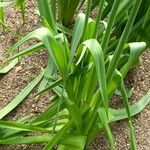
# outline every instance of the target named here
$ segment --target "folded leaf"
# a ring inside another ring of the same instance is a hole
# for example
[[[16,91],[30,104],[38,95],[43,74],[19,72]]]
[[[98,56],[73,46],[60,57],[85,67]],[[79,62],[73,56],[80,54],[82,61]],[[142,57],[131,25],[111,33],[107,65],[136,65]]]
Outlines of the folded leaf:
[[[139,113],[149,104],[150,100],[150,90],[148,90],[148,91],[139,101],[134,104],[130,106],[131,112],[131,116],[133,116]],[[124,108],[122,109],[114,110],[116,109],[110,109],[111,112],[114,117],[111,121],[115,121],[122,120],[128,118],[128,116],[126,112],[126,109]]]
[[[19,62],[18,59],[15,59],[13,60],[6,66],[0,69],[0,74],[6,74],[7,73]]]

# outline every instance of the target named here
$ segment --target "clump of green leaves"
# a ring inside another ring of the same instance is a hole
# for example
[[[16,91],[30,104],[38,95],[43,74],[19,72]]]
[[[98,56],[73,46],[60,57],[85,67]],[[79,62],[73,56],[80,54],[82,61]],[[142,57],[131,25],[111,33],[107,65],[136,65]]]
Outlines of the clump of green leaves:
[[[48,6],[46,1],[39,1],[39,6],[44,26],[45,26],[30,33],[20,40],[6,52],[10,53],[17,49],[20,45],[33,38],[37,38],[40,42],[21,51],[9,59],[11,62],[26,55],[40,50],[46,48],[49,54],[49,59],[47,67],[9,104],[0,111],[0,119],[2,119],[18,105],[32,90],[40,82],[38,93],[34,96],[38,96],[50,90],[56,95],[52,99],[50,105],[43,113],[31,122],[29,123],[30,117],[24,118],[16,122],[0,121],[0,144],[21,144],[42,143],[46,143],[44,150],[48,150],[53,148],[57,144],[58,148],[63,150],[68,149],[87,149],[89,145],[98,134],[103,130],[109,142],[110,149],[115,149],[114,140],[109,124],[116,121],[128,118],[129,126],[130,130],[131,148],[136,150],[136,144],[133,125],[132,124],[132,117],[144,109],[144,107],[150,102],[150,91],[138,102],[130,106],[126,89],[124,83],[124,79],[128,71],[138,63],[139,56],[143,53],[146,47],[146,42],[134,42],[128,43],[130,36],[135,25],[136,18],[142,3],[142,0],[134,0],[131,6],[127,8],[124,6],[127,6],[126,1],[116,0],[106,5],[104,0],[99,1],[95,1],[95,5],[98,2],[99,9],[96,21],[90,18],[90,12],[94,6],[93,0],[88,0],[87,3],[86,15],[82,13],[79,14],[75,22],[74,28],[72,32],[64,27],[60,29],[56,22],[52,7],[54,5]],[[117,89],[118,91],[119,89],[125,108],[116,110],[111,108],[109,105],[110,99]],[[121,14],[124,9],[130,12],[127,19],[124,23],[124,27],[119,36],[115,32],[119,30],[118,18],[118,14]],[[109,13],[107,26],[100,25],[101,20]],[[36,131],[44,133],[39,136],[32,136],[27,133]],[[9,70],[8,67],[6,72],[0,70],[0,72],[5,73]],[[68,36],[71,41],[69,43]]]

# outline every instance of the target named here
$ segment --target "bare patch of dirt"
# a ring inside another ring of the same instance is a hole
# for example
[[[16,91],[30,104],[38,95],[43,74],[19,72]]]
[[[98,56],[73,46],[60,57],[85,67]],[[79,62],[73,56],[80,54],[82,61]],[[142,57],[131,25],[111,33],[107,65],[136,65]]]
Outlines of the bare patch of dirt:
[[[9,73],[5,75],[0,77],[0,108],[2,108],[8,104],[20,91],[40,73],[42,67],[45,68],[47,64],[47,62],[48,54],[46,50],[43,50],[43,51],[33,54],[22,59],[18,65],[12,69]],[[0,28],[0,54],[1,58],[5,59],[4,51],[7,49],[17,41],[17,37],[12,33],[16,33],[21,37],[36,29],[41,26],[40,25],[40,21],[36,11],[37,11],[37,5],[34,0],[28,0],[27,2],[26,13],[26,21],[23,27],[22,24],[21,14],[19,10],[17,10],[13,7],[6,8],[5,13],[6,21],[8,25],[13,32],[3,31],[1,27]],[[12,120],[16,120],[25,116],[32,114],[36,116],[40,113],[46,108],[49,103],[50,94],[43,95],[40,101],[36,101],[36,99],[32,97],[36,90],[35,90],[21,103],[22,104],[18,107],[5,118]],[[44,145],[37,145],[33,144],[35,145],[26,145],[8,146],[4,146],[0,145],[0,150],[41,150],[43,146]],[[37,42],[35,41],[37,40],[31,40],[19,48],[22,49],[32,45]]]

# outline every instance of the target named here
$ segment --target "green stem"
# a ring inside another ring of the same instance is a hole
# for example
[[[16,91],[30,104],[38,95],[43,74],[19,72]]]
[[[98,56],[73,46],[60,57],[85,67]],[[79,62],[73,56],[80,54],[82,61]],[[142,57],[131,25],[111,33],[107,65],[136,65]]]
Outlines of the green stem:
[[[98,15],[96,21],[96,23],[94,31],[93,38],[96,37],[97,37],[98,28],[102,15],[104,5],[105,1],[106,0],[101,0],[99,3],[99,8]]]
[[[131,120],[131,112],[129,103],[128,99],[128,95],[127,95],[124,83],[124,81],[122,81],[120,87],[121,94],[123,98],[123,101],[126,107],[126,111],[128,116],[128,119]]]
[[[45,18],[48,24],[52,29],[55,33],[57,33],[57,29],[56,24],[53,13],[48,0],[38,0],[38,5],[41,17],[44,17],[44,20]],[[45,23],[43,22],[44,27],[45,25]]]
[[[54,20],[56,20],[56,0],[51,0],[51,6],[52,12],[54,16]]]
[[[121,93],[123,100],[123,101],[126,107],[126,111],[128,116],[128,122],[130,130],[130,134],[131,148],[133,150],[137,150],[137,146],[135,137],[135,133],[134,128],[132,124],[131,111],[129,103],[128,97],[125,86],[123,79],[120,86],[120,89]]]
[[[92,4],[92,0],[88,0],[87,3],[87,9],[85,21],[84,26],[83,36],[82,36],[84,40],[85,37],[86,29],[88,22],[89,17],[90,15],[90,11]]]
[[[4,24],[4,14],[2,6],[0,9],[0,24],[2,24],[4,30],[5,27]],[[3,2],[3,0],[0,0],[0,2]]]
[[[104,52],[105,52],[108,45],[109,40],[112,28],[113,28],[114,22],[117,14],[117,10],[121,1],[119,0],[115,0],[115,1],[113,5],[109,19],[108,25],[105,33],[102,40],[102,48]]]

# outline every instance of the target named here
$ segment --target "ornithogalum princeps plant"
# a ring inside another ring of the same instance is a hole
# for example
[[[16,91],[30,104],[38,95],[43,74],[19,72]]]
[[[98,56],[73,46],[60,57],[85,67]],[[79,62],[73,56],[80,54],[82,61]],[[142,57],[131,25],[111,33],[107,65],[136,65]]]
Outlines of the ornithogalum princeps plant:
[[[54,23],[56,20],[57,22],[57,28],[62,31],[62,26],[68,27],[72,27],[73,22],[76,14],[80,11],[83,5],[83,4],[87,3],[87,5],[90,5],[90,11],[89,9],[90,14],[96,7],[101,7],[101,18],[107,27],[107,23],[103,20],[107,20],[109,18],[113,5],[115,1],[113,0],[87,0],[89,1],[83,0],[37,0],[38,5],[38,9],[44,26],[49,28],[56,32],[56,27]],[[113,25],[113,29],[114,29],[111,33],[110,37],[116,37],[111,39],[111,41],[107,50],[108,51],[110,52],[117,44],[128,19],[131,12],[132,8],[134,4],[134,0],[118,0],[115,7],[113,15],[111,17],[109,26]],[[142,0],[141,4],[139,9],[135,20],[131,30],[129,38],[128,37],[128,42],[140,41],[144,41],[147,43],[147,47],[149,47],[150,35],[148,34],[150,31],[149,27],[150,17],[150,1],[146,1]],[[10,1],[0,0],[0,22],[3,26],[4,27],[8,28],[7,24],[4,21],[5,19],[3,11],[3,7],[6,7],[10,5],[14,5],[18,8],[20,8],[22,16],[23,22],[24,24],[25,20],[25,0],[18,0]],[[103,29],[99,31],[98,35],[98,39],[102,38],[100,33],[104,30]],[[117,19],[113,20],[114,16]],[[66,29],[67,34],[68,30]]]
[[[77,13],[85,2],[85,0],[43,0],[37,0],[40,13],[41,11],[42,13],[41,18],[43,15],[48,22],[48,24],[50,23],[51,26],[51,23],[49,22],[49,18],[51,20],[52,18],[57,19],[59,23],[61,23],[66,26],[67,26],[73,23],[74,15],[75,17],[76,11]],[[4,24],[4,15],[2,7],[6,7],[10,5],[14,5],[18,8],[20,8],[22,16],[23,22],[24,24],[25,18],[25,4],[26,0],[18,0],[10,1],[0,0],[0,24]],[[93,0],[94,3],[95,0]],[[50,12],[49,10],[50,7]],[[53,17],[52,15],[53,13]]]
[[[136,42],[128,43],[129,38],[135,22],[138,11],[141,5],[142,0],[135,0],[130,8],[130,14],[122,32],[117,40],[117,45],[114,39],[118,36],[113,33],[118,18],[117,13],[122,5],[122,0],[115,0],[109,15],[107,26],[99,25],[104,13],[105,0],[101,0],[99,3],[99,8],[97,17],[95,21],[89,18],[92,5],[92,0],[88,0],[86,15],[82,13],[78,15],[75,22],[73,31],[68,34],[68,30],[61,28],[61,32],[57,25],[51,9],[47,9],[52,17],[49,17],[48,14],[43,12],[43,5],[41,4],[40,11],[41,15],[46,17],[42,21],[45,26],[34,31],[25,36],[9,49],[7,50],[7,54],[11,53],[27,41],[33,38],[37,38],[40,42],[19,52],[15,55],[9,58],[10,64],[2,69],[0,71],[1,74],[6,73],[21,57],[46,48],[49,54],[49,58],[47,67],[41,71],[41,73],[14,99],[5,107],[0,110],[0,119],[2,119],[25,99],[25,98],[34,88],[39,83],[40,83],[38,91],[35,97],[40,98],[39,96],[44,93],[51,90],[55,96],[51,100],[50,104],[44,112],[39,116],[31,121],[32,116],[28,116],[17,121],[0,121],[0,144],[21,144],[42,143],[46,143],[44,150],[51,150],[56,144],[58,150],[79,150],[88,149],[89,145],[98,134],[103,130],[109,142],[110,149],[115,149],[114,138],[109,125],[112,122],[128,118],[130,133],[131,149],[136,149],[136,144],[134,132],[134,128],[132,124],[132,117],[142,111],[149,102],[150,100],[150,91],[138,102],[132,105],[129,104],[129,98],[124,83],[124,79],[130,69],[139,63],[139,57],[144,51],[146,47],[146,42]],[[125,108],[121,109],[112,109],[109,104],[112,97],[116,90],[119,92],[124,104]],[[34,135],[33,132],[43,132],[39,135]]]
[[[69,1],[63,0],[58,0],[57,5],[58,3],[58,19],[61,23],[62,21],[62,24],[67,25],[71,24],[73,22],[73,18],[76,11],[80,3],[80,0],[67,0]],[[84,1],[86,0],[81,0]],[[56,2],[55,3],[56,5]]]

